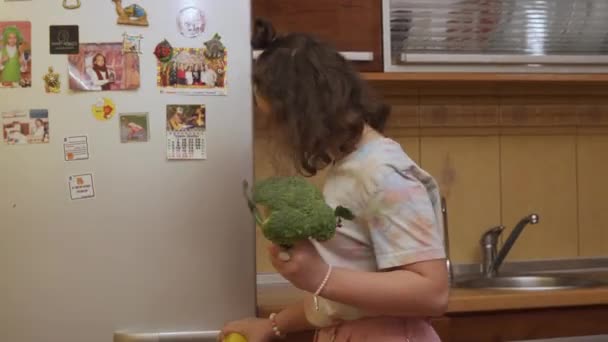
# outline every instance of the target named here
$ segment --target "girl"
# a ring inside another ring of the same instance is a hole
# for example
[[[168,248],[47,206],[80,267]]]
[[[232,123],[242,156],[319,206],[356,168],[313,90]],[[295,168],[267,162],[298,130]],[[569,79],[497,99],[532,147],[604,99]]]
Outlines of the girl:
[[[186,85],[186,72],[184,68],[184,64],[179,64],[177,71],[177,76],[178,84],[181,85]]]
[[[193,76],[192,65],[188,65],[186,68],[186,85],[190,86],[193,85]]]
[[[21,74],[27,72],[27,65],[25,57],[23,53],[19,51],[19,47],[24,41],[22,34],[16,27],[11,26],[4,29],[2,36],[4,45],[0,49],[0,82],[4,85],[13,86],[21,81]]]
[[[193,84],[198,86],[199,85],[202,83],[200,82],[201,76],[201,68],[200,64],[196,64],[194,69],[193,76]]]
[[[426,318],[443,314],[446,309],[449,289],[443,241],[442,221],[438,188],[434,179],[411,160],[398,143],[382,135],[389,110],[371,96],[367,87],[347,61],[332,47],[306,34],[276,35],[268,23],[258,20],[254,28],[253,48],[264,50],[255,63],[253,74],[254,98],[260,111],[269,115],[281,140],[275,144],[286,148],[284,155],[291,158],[301,175],[310,176],[328,167],[324,191],[326,202],[333,207],[342,205],[352,210],[356,217],[355,221],[344,221],[332,240],[322,243],[311,240],[298,244],[288,251],[290,258],[279,258],[279,249],[275,245],[270,248],[271,261],[276,270],[296,287],[311,294],[304,300],[264,319],[245,319],[227,324],[222,331],[221,338],[232,332],[244,334],[249,342],[263,342],[299,331],[316,330],[315,342],[435,342],[440,340]]]
[[[42,142],[44,141],[45,133],[45,127],[44,122],[40,119],[36,119],[32,128],[32,133],[31,135],[33,139],[34,140],[38,142]]]
[[[203,64],[203,68],[201,72],[201,80],[204,85],[210,87],[215,87],[216,85],[217,79],[217,75],[215,71],[210,67],[206,64]]]
[[[93,58],[92,63],[93,63],[92,67],[87,70],[88,75],[92,81],[93,85],[92,90],[101,90],[106,91],[111,89],[111,85],[114,81],[114,73],[112,69],[107,67],[106,62],[106,58],[102,53],[97,53]]]

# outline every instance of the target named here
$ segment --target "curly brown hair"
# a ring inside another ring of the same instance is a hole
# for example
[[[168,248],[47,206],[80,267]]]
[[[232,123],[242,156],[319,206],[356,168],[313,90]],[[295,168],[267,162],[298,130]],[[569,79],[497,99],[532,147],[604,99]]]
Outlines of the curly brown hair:
[[[255,95],[260,97],[269,104],[272,123],[275,129],[280,130],[286,147],[299,173],[306,176],[314,176],[317,172],[354,151],[362,136],[364,126],[368,125],[379,132],[383,131],[390,111],[389,107],[374,97],[371,91],[354,68],[334,47],[312,35],[304,33],[292,33],[284,35],[278,35],[270,23],[263,19],[255,19],[252,40],[252,48],[263,51],[254,63],[253,72],[253,84]]]

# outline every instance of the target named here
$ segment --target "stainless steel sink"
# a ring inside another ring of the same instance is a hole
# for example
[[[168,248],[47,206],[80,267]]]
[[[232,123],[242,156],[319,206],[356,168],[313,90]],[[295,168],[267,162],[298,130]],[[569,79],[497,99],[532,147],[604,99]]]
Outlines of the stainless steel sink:
[[[455,282],[455,288],[483,289],[489,289],[531,291],[555,290],[585,288],[607,285],[602,282],[590,279],[585,279],[577,277],[547,276],[533,276],[524,275],[520,276],[511,276],[481,277],[465,279]]]

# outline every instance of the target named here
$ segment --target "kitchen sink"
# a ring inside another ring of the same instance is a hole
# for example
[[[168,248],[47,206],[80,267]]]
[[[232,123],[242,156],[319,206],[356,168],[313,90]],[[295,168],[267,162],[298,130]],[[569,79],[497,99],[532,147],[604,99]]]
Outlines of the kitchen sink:
[[[454,284],[456,288],[479,289],[488,289],[530,291],[552,290],[571,289],[586,288],[607,285],[600,281],[578,277],[552,276],[538,276],[522,275],[520,276],[511,276],[481,277],[458,280]]]

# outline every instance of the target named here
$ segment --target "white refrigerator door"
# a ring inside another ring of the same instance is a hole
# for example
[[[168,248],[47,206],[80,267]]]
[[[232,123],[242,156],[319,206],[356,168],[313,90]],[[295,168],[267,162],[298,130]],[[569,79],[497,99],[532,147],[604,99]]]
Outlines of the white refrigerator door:
[[[10,147],[0,140],[0,340],[10,342],[113,342],[115,332],[138,333],[163,341],[205,340],[205,331],[216,332],[226,321],[255,315],[255,229],[242,195],[242,179],[252,180],[253,171],[253,139],[251,91],[250,0],[125,0],[123,6],[137,3],[147,10],[150,27],[118,26],[114,4],[109,0],[83,0],[80,9],[70,10],[62,8],[62,0],[0,1],[0,21],[29,20],[32,25],[33,86],[28,89],[0,89],[0,110],[47,108],[49,112],[51,143]],[[68,93],[67,88],[67,55],[49,55],[49,25],[79,25],[81,43],[122,41],[122,33],[142,34],[141,87],[136,91],[103,92],[117,104],[117,115],[108,122],[96,121],[90,109],[101,93]],[[154,47],[165,38],[175,47],[202,47],[217,32],[228,49],[228,96],[195,96],[160,94],[156,86],[156,59],[153,53]],[[206,104],[207,112],[207,159],[200,161],[167,161],[165,145],[166,104]],[[120,144],[118,112],[149,112],[150,141],[146,143]],[[188,38],[178,33],[177,18],[179,10],[194,5],[206,14],[206,31],[197,38]],[[72,202],[68,186],[68,175],[93,173],[96,198]],[[88,135],[91,159],[84,161],[64,162],[63,137]],[[50,65],[62,74],[62,94],[45,95],[42,78]]]

